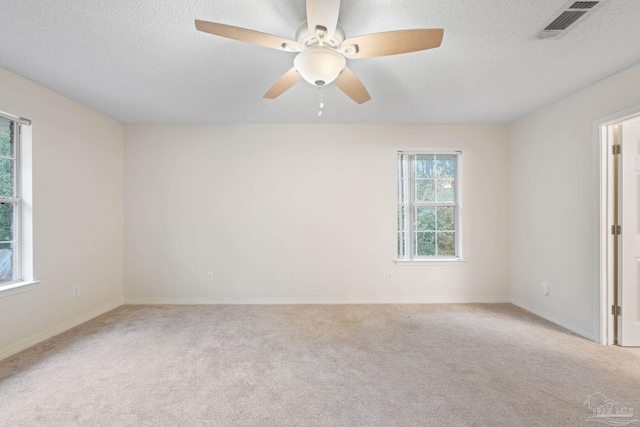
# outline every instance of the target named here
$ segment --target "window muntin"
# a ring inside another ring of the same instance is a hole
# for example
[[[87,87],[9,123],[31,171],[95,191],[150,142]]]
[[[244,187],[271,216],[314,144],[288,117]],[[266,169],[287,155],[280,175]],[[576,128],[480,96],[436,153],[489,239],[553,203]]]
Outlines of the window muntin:
[[[18,281],[21,279],[19,265],[20,241],[20,229],[19,222],[21,205],[19,175],[19,159],[20,125],[16,122],[0,117],[0,285]]]
[[[459,241],[459,206],[458,175],[459,153],[399,153],[398,158],[398,258],[402,260],[441,259],[460,258]]]

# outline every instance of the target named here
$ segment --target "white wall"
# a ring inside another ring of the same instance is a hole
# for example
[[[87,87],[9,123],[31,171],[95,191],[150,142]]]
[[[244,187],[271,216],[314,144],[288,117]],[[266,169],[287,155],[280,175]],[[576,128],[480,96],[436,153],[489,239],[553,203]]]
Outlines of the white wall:
[[[453,125],[128,125],[124,125],[0,68],[0,110],[33,119],[35,274],[43,283],[35,290],[0,299],[0,358],[122,303],[124,273],[128,302],[370,302],[507,301],[510,293],[513,302],[595,340],[598,336],[598,189],[593,124],[596,119],[640,104],[640,66],[633,67],[509,126]],[[396,151],[430,149],[463,149],[463,246],[466,262],[455,265],[397,266],[393,263],[396,253]],[[549,297],[539,294],[539,283],[545,279],[552,286]],[[81,286],[81,298],[71,299],[71,288]],[[207,271],[215,273],[212,284],[204,280]],[[385,281],[385,272],[393,272],[392,282]],[[272,281],[275,272],[282,276],[279,282]],[[125,217],[123,226],[123,172]]]
[[[187,125],[139,124],[125,126],[125,297],[127,302],[374,302],[508,301],[508,159],[507,126],[494,125],[413,125]],[[463,149],[463,249],[466,262],[459,265],[396,266],[396,159],[398,150],[420,150],[425,149]],[[212,284],[205,280],[208,271],[215,275]],[[393,281],[385,281],[385,272],[393,272]],[[272,281],[276,271],[282,276],[279,282]]]
[[[0,68],[0,110],[29,118],[33,121],[33,146],[34,276],[42,281],[35,290],[0,298],[0,359],[122,303],[123,287],[123,261],[122,257],[123,237],[123,126],[118,122],[12,73]],[[73,286],[80,286],[81,297],[72,299]]]
[[[511,244],[511,272],[510,277],[512,302],[594,340],[599,340],[599,213],[598,164],[593,121],[640,104],[640,64],[581,91],[551,106],[518,121],[511,126],[511,217],[512,221]],[[550,285],[550,295],[541,296],[539,284],[546,279]]]

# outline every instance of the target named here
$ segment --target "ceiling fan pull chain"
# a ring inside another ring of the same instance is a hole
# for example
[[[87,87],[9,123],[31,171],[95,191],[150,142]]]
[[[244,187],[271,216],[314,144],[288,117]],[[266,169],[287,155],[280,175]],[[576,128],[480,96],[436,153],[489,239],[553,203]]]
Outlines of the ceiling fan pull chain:
[[[320,85],[318,86],[319,90],[319,98],[320,98],[318,115],[319,117],[323,114],[322,110],[324,107],[323,99],[322,86]]]

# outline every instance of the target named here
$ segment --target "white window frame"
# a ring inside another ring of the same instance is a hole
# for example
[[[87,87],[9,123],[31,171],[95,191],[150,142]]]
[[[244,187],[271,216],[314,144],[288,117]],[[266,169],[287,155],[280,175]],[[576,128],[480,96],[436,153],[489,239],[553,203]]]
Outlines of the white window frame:
[[[8,197],[0,196],[0,204],[8,204],[13,205],[12,241],[0,241],[3,244],[11,243],[12,251],[12,278],[8,280],[0,280],[0,286],[4,286],[16,283],[22,281],[21,262],[21,207],[22,201],[21,197],[20,162],[20,123],[8,119],[11,130],[13,150],[13,156],[9,157],[0,155],[0,159],[7,159],[13,161],[13,177],[12,175],[14,193],[12,197]]]
[[[462,151],[434,150],[427,151],[398,151],[398,165],[397,178],[398,193],[397,197],[398,207],[398,225],[404,208],[404,221],[406,237],[404,243],[404,247],[400,247],[399,241],[402,230],[398,227],[396,235],[396,246],[398,250],[397,259],[398,263],[445,261],[462,261],[462,239],[461,214],[462,210],[461,203],[461,159]],[[415,208],[421,206],[437,207],[442,206],[451,206],[455,208],[455,238],[454,242],[455,248],[455,255],[441,256],[437,255],[429,256],[416,256],[415,233]],[[415,159],[417,155],[454,155],[454,202],[415,202]],[[401,201],[402,194],[408,195]]]
[[[31,121],[25,118],[12,115],[0,111],[0,117],[10,122],[13,127],[13,155],[14,167],[13,171],[14,191],[13,197],[0,197],[0,203],[8,203],[14,205],[13,216],[13,238],[11,242],[13,246],[12,263],[12,276],[11,280],[0,281],[0,298],[34,289],[40,281],[33,278],[33,237],[32,214],[32,181],[31,146],[32,142]]]

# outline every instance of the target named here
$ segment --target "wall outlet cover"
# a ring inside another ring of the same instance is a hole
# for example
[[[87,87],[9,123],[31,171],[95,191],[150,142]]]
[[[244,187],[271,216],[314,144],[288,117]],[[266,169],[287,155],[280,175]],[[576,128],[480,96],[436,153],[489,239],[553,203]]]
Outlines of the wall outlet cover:
[[[542,295],[548,295],[549,293],[549,284],[546,282],[542,282],[541,285],[541,291]]]

